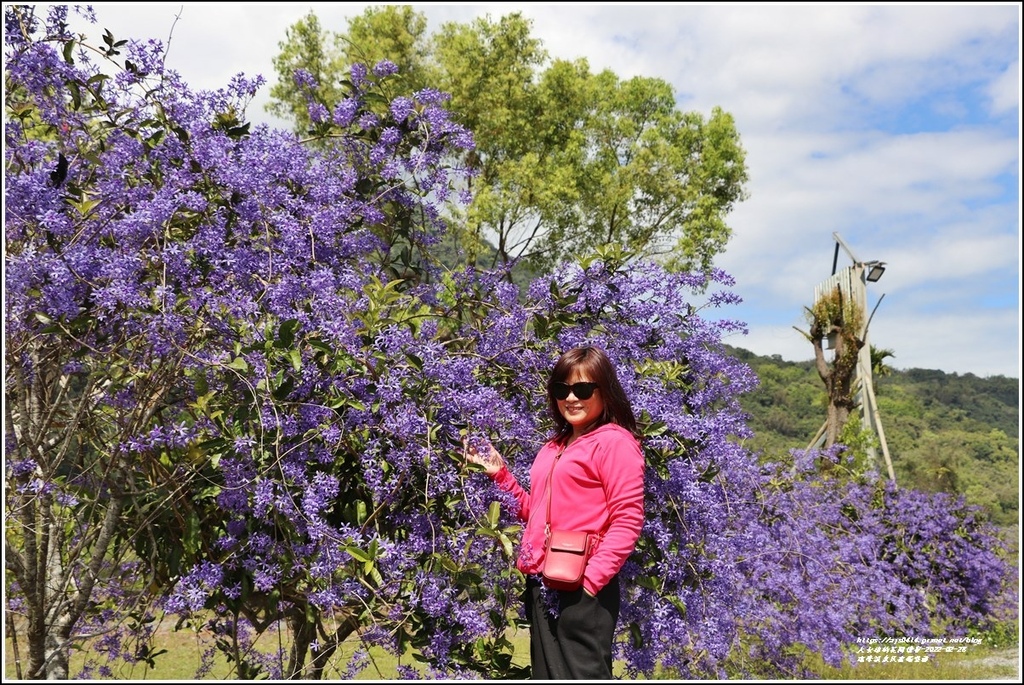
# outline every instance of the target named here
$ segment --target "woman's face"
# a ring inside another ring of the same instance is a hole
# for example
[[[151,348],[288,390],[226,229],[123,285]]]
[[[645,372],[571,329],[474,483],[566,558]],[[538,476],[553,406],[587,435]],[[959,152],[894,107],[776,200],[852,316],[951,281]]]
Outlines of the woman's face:
[[[573,389],[573,385],[579,383],[590,383],[594,381],[575,369],[565,381],[569,388],[568,396],[564,399],[556,398],[558,409],[567,422],[573,427],[575,434],[579,434],[596,421],[602,416],[604,407],[600,388],[593,388],[592,394],[586,399],[579,398]],[[588,394],[580,388],[577,388],[583,395]]]

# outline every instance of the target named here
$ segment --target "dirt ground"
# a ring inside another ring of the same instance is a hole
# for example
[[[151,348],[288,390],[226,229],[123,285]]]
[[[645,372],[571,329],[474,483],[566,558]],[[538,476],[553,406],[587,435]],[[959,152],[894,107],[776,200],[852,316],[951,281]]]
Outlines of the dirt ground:
[[[1012,667],[1016,669],[1016,675],[996,678],[993,680],[1004,680],[1016,682],[1021,682],[1021,667],[1019,651],[1019,647],[1014,647],[997,653],[970,663],[975,663],[980,666],[993,667]]]

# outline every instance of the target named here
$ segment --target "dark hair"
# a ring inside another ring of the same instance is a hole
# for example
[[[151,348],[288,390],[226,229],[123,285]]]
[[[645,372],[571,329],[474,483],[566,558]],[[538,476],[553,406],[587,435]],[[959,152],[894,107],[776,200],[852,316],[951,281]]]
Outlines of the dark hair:
[[[632,406],[618,379],[616,370],[606,353],[600,348],[592,346],[584,346],[569,350],[560,356],[550,374],[547,385],[548,404],[555,426],[555,433],[552,439],[559,444],[564,444],[572,434],[573,428],[565,419],[559,410],[553,391],[554,384],[558,382],[566,382],[577,369],[589,380],[597,384],[603,403],[603,413],[595,423],[595,427],[609,423],[614,423],[626,429],[638,439],[640,438]]]

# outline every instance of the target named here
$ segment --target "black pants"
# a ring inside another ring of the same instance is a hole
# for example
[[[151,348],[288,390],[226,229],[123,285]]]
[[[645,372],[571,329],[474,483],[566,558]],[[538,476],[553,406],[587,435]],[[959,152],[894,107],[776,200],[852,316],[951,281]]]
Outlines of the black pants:
[[[557,592],[559,599],[559,617],[552,617],[545,606],[539,582],[529,578],[524,598],[526,618],[530,625],[532,680],[565,680],[569,679],[612,680],[612,645],[621,602],[618,577],[617,576],[593,598],[581,589],[571,592]]]

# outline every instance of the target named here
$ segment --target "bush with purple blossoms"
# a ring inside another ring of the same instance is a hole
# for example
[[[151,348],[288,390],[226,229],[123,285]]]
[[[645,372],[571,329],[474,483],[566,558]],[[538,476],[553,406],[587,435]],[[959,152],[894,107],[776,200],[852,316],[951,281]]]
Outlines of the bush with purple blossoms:
[[[727,274],[674,274],[610,247],[535,281],[524,299],[504,274],[440,268],[430,250],[445,229],[446,200],[465,188],[466,171],[450,167],[448,152],[473,144],[434,91],[384,97],[395,65],[353,66],[348,94],[339,103],[313,102],[311,140],[245,123],[242,111],[260,82],[237,78],[224,92],[194,93],[160,66],[158,46],[106,39],[98,52],[121,66],[113,78],[99,73],[75,38],[60,28],[66,7],[54,7],[41,36],[25,8],[7,7],[6,365],[11,424],[6,450],[9,567],[8,606],[65,643],[116,625],[118,631],[94,645],[112,660],[152,657],[147,619],[156,607],[182,618],[232,658],[239,678],[353,676],[368,665],[365,648],[341,664],[341,643],[358,639],[402,655],[401,677],[526,677],[528,669],[509,641],[523,580],[514,567],[518,528],[500,491],[458,457],[463,439],[495,441],[521,480],[549,429],[544,400],[546,373],[561,351],[586,342],[603,346],[615,362],[641,423],[648,466],[645,527],[638,548],[621,572],[626,589],[616,653],[629,676],[786,677],[803,674],[807,650],[838,664],[858,636],[961,634],[1017,612],[1008,584],[1013,575],[992,530],[962,503],[894,488],[876,479],[844,480],[755,458],[739,442],[749,431],[736,399],[758,382],[747,367],[724,352],[722,337],[744,330],[739,321],[702,319],[701,310],[735,303]],[[25,586],[40,515],[68,532],[59,545],[64,575],[87,594],[62,598],[69,621],[50,625],[39,589]],[[255,636],[274,625],[290,631],[290,650],[264,654],[255,649]],[[125,596],[139,602],[133,612],[116,611]],[[113,564],[127,552],[138,561],[122,570]]]

